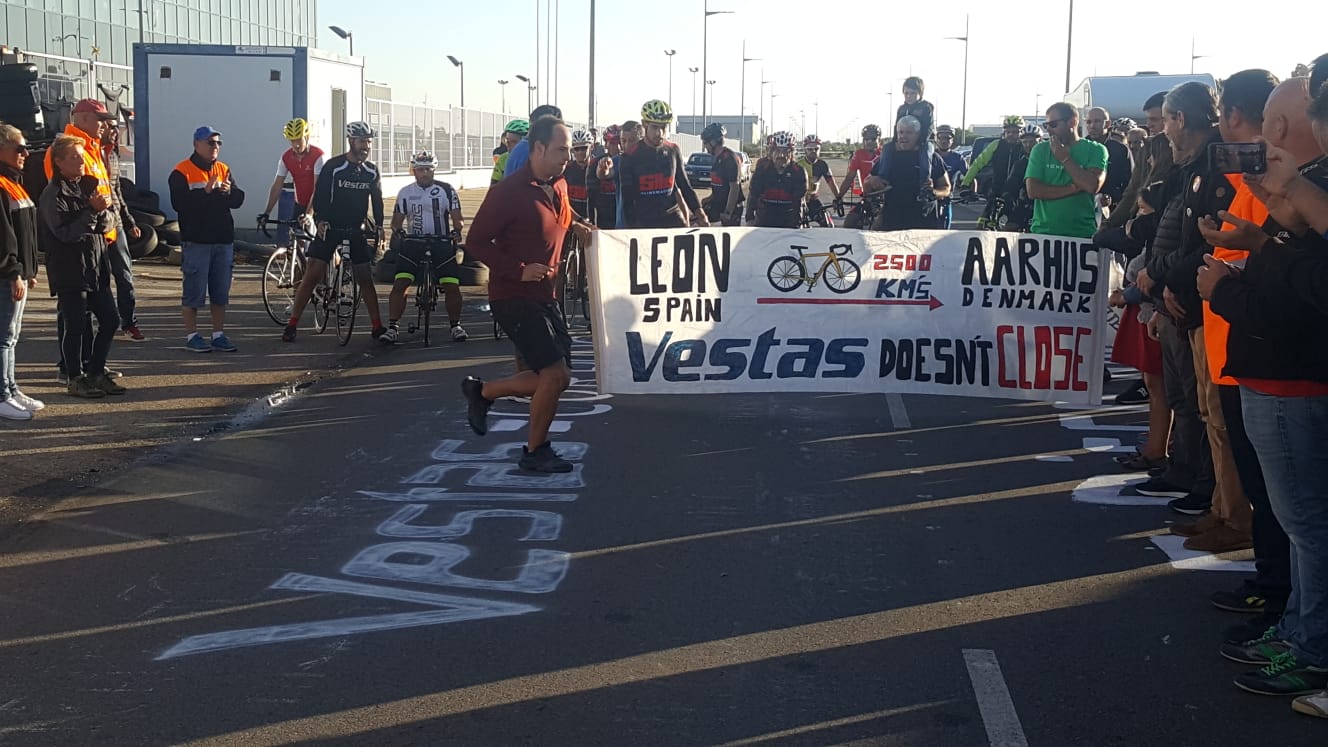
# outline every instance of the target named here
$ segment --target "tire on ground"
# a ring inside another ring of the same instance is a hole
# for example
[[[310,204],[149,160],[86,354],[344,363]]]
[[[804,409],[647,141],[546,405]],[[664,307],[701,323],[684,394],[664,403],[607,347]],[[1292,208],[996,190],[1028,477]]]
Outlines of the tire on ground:
[[[142,224],[146,224],[154,228],[161,226],[166,222],[165,217],[158,213],[140,210],[131,206],[129,211],[137,223]]]
[[[461,265],[458,273],[460,286],[487,286],[489,277],[489,269],[483,264],[477,261],[468,261]]]

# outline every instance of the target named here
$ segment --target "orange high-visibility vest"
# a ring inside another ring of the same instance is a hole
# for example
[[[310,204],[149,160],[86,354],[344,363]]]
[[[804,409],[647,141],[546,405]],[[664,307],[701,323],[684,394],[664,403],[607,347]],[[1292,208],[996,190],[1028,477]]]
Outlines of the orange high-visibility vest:
[[[1208,302],[1203,302],[1203,333],[1205,337],[1210,373],[1214,384],[1232,386],[1239,384],[1236,379],[1221,375],[1227,361],[1227,345],[1231,327],[1224,319],[1213,312]],[[1227,175],[1228,179],[1237,190],[1227,210],[1230,214],[1261,225],[1268,219],[1268,211],[1265,205],[1256,198],[1245,183],[1242,175]],[[1234,262],[1246,259],[1249,253],[1242,250],[1234,250],[1222,247],[1214,247],[1213,257]],[[1222,230],[1231,230],[1235,225],[1223,222]]]
[[[100,140],[89,135],[72,124],[68,124],[64,134],[79,138],[84,147],[85,174],[95,176],[98,181],[97,192],[105,196],[111,203],[110,211],[114,212],[118,207],[115,203],[109,175],[101,155],[101,145]],[[52,158],[52,150],[48,148],[45,155],[44,168],[47,179],[51,179],[55,173]],[[112,243],[118,238],[118,231],[112,227],[105,235],[107,242]],[[118,173],[115,178],[119,178]]]
[[[219,160],[212,165],[211,172],[205,171],[197,166],[190,158],[186,158],[175,167],[175,171],[180,172],[185,178],[190,190],[203,190],[211,179],[215,178],[218,184],[230,180],[230,172],[228,166]]]
[[[4,176],[0,176],[0,187],[11,199],[11,212],[26,208],[34,207],[34,203],[22,185]]]

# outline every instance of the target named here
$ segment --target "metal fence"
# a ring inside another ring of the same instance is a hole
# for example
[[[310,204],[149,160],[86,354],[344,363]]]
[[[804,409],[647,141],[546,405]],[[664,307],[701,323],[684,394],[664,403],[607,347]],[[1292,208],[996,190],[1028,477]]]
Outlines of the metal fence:
[[[412,154],[424,150],[433,151],[439,162],[438,171],[445,172],[468,168],[481,168],[493,165],[492,152],[497,146],[506,123],[517,116],[457,107],[440,108],[399,103],[383,99],[365,98],[366,120],[377,133],[374,159],[385,176],[410,174],[410,162]],[[568,123],[574,128],[585,126],[577,123]]]

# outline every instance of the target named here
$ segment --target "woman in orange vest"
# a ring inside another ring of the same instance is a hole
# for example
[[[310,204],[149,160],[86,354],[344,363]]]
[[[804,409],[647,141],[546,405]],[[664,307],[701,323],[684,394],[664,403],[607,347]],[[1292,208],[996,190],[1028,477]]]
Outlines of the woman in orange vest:
[[[19,336],[28,292],[36,286],[37,260],[37,226],[35,205],[22,185],[22,173],[29,150],[22,132],[9,124],[0,124],[0,419],[15,420],[30,420],[34,413],[45,408],[43,403],[24,394],[18,388],[15,377],[15,349]]]

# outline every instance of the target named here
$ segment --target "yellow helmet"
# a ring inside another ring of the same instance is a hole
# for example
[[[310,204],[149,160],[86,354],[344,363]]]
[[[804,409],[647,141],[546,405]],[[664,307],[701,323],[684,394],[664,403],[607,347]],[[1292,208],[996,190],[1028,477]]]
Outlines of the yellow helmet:
[[[641,118],[643,122],[658,125],[666,125],[671,124],[673,117],[673,113],[669,104],[661,100],[656,99],[646,102],[643,106],[641,112]]]
[[[283,133],[283,137],[288,140],[295,140],[304,138],[309,135],[310,127],[308,122],[301,118],[296,118],[291,120],[284,126]]]

